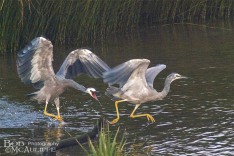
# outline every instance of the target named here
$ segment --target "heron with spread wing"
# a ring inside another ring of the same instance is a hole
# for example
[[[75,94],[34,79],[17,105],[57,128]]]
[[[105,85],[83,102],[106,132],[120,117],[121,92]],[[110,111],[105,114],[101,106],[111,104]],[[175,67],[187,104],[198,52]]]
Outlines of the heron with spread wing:
[[[135,112],[140,105],[147,102],[160,100],[164,98],[168,93],[170,89],[170,85],[174,80],[178,79],[187,78],[177,73],[172,73],[167,76],[163,90],[161,92],[157,92],[153,87],[153,83],[155,78],[162,70],[166,68],[166,65],[160,64],[154,67],[148,68],[150,61],[146,59],[132,59],[113,68],[113,69],[106,71],[103,75],[103,79],[105,83],[110,84],[105,93],[115,99],[115,103],[117,118],[110,122],[112,124],[118,122],[119,118],[118,104],[126,101],[135,104],[135,107],[130,116],[131,118],[135,118],[144,116],[149,120],[147,121],[155,122],[155,119],[149,114],[140,114],[136,115]],[[119,87],[111,86],[115,84],[119,85]]]
[[[53,57],[53,47],[52,42],[42,37],[39,37],[34,39],[20,51],[18,52],[16,61],[18,74],[22,82],[26,84],[32,84],[34,88],[41,90],[27,95],[36,100],[40,103],[45,102],[44,115],[52,117],[57,120],[62,121],[63,120],[60,114],[60,105],[59,96],[64,92],[67,87],[71,87],[77,90],[87,93],[96,100],[98,100],[95,92],[97,91],[93,88],[87,88],[71,79],[82,74],[86,74],[91,77],[96,78],[102,77],[102,73],[109,70],[109,67],[102,60],[89,50],[85,49],[78,49],[73,51],[69,53],[59,70],[55,75],[52,65]],[[54,101],[57,111],[57,115],[51,114],[47,112],[47,106],[50,101]]]

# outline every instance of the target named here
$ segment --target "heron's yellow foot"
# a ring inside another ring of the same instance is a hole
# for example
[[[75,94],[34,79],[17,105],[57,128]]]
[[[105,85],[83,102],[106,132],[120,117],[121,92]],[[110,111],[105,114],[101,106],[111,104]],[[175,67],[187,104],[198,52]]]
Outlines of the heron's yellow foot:
[[[47,116],[54,117],[55,119],[56,115],[48,113],[45,111],[44,110],[44,115]]]
[[[57,120],[61,122],[63,121],[63,119],[60,115],[58,116],[57,116],[53,114],[48,113],[44,111],[44,115],[47,116],[51,117],[55,120]]]
[[[114,119],[114,120],[110,122],[110,124],[114,124],[118,122],[119,118],[118,118]]]
[[[57,121],[63,122],[63,118],[60,116],[56,116],[55,115],[54,120],[59,120]]]
[[[148,120],[148,121],[155,122],[155,120],[150,114],[146,114],[146,116]]]
[[[139,117],[146,116],[148,121],[155,122],[155,119],[149,114],[145,114],[135,115],[131,114],[130,116],[131,118],[135,118]]]

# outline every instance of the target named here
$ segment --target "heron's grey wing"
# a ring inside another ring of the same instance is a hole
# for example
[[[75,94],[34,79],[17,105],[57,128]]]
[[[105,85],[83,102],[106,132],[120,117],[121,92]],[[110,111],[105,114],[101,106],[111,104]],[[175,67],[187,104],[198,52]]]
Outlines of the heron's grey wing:
[[[147,66],[149,65],[150,61],[146,59],[132,59],[115,67],[109,71],[108,71],[103,74],[103,78],[104,82],[109,84],[110,85],[117,84],[121,87],[126,83],[134,70],[141,64],[147,64]]]
[[[52,66],[53,54],[53,47],[52,43],[48,40],[42,37],[39,37],[34,39],[28,44],[22,50],[18,52],[16,64],[17,64],[17,70],[18,74],[21,79],[21,81],[27,84],[33,84],[34,88],[39,88],[43,85],[44,81],[54,79],[54,71]]]
[[[155,78],[162,70],[166,68],[166,65],[162,64],[158,64],[157,66],[153,67],[147,69],[145,77],[146,77],[146,80],[149,86],[153,87],[153,83]]]
[[[134,98],[134,97],[139,98],[139,97],[142,93],[143,92],[147,92],[148,88],[147,89],[148,84],[147,84],[145,75],[150,62],[151,61],[147,60],[138,65],[138,66],[131,74],[129,78],[122,88],[121,90],[124,92],[129,91],[126,95],[128,94],[128,96]]]
[[[110,70],[109,66],[104,62],[97,56],[89,50],[87,49],[78,49],[69,53],[69,54],[63,63],[56,75],[58,75],[64,77],[68,79],[72,78],[81,74],[86,74],[94,78],[100,78],[102,77],[102,73],[107,71]]]

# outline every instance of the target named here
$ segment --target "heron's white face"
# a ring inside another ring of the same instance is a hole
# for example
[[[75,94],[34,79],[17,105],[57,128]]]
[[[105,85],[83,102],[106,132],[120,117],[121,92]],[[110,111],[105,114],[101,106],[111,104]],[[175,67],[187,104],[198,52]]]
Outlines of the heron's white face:
[[[168,75],[167,79],[171,82],[170,83],[174,81],[174,80],[181,79],[186,79],[188,78],[177,73],[170,73],[172,74]]]
[[[96,94],[96,90],[93,88],[87,88],[86,91],[89,95],[90,93],[90,96],[94,98],[96,100],[98,100]]]
[[[188,78],[177,73],[174,73],[173,78],[172,82],[173,81],[177,79],[183,79],[184,77],[184,79]]]
[[[177,73],[173,76],[175,76],[175,79],[177,79],[181,78],[181,75]]]

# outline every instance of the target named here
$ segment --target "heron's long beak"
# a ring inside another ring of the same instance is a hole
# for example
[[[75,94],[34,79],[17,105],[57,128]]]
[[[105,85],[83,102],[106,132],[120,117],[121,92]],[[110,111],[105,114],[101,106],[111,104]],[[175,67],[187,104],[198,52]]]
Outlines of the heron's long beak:
[[[99,101],[95,93],[96,92],[92,92],[92,96],[95,100]]]
[[[101,107],[102,107],[102,105],[98,99],[95,92],[92,92],[92,97],[96,100],[97,100]],[[96,92],[98,92],[97,90]]]
[[[179,78],[184,79],[188,79],[190,77],[182,76]]]

